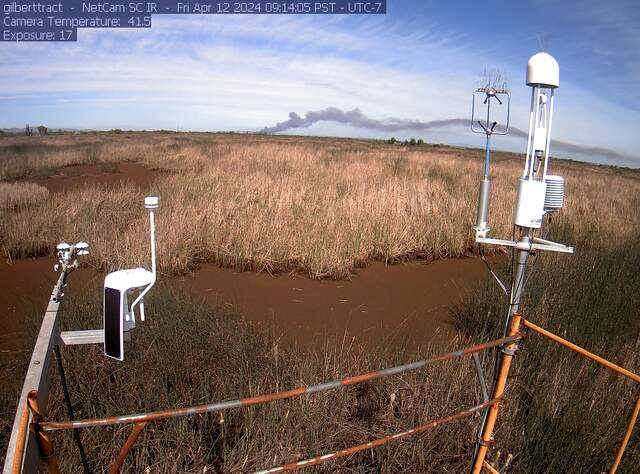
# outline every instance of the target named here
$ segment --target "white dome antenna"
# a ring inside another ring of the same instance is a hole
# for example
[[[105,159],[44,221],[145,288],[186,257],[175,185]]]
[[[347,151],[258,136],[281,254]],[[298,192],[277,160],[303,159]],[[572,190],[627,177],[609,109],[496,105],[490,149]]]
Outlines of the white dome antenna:
[[[532,56],[527,63],[527,69],[526,84],[532,87],[539,86],[551,88],[559,88],[559,66],[554,57],[545,52],[541,52]]]

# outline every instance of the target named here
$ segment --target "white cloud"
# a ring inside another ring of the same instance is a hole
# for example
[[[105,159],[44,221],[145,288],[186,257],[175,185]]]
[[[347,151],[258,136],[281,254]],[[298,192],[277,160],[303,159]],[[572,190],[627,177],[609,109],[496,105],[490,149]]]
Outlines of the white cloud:
[[[522,66],[493,62],[493,57],[466,47],[467,39],[432,23],[418,28],[390,23],[382,17],[360,19],[340,17],[200,17],[154,17],[151,30],[80,30],[78,44],[0,44],[0,56],[5,67],[0,71],[0,102],[14,100],[42,101],[46,123],[91,127],[127,127],[140,128],[175,127],[177,121],[182,129],[258,129],[285,119],[289,111],[304,112],[333,106],[348,110],[358,107],[369,116],[380,118],[396,117],[423,120],[468,117],[471,93],[484,66],[501,67],[512,80],[514,125],[526,127],[529,98],[523,79],[525,58],[521,58]],[[609,146],[625,152],[634,151],[631,140],[640,121],[639,115],[565,81],[559,91],[554,137],[595,146]],[[91,123],[80,124],[66,113],[72,106],[75,113],[95,107],[86,117]],[[3,125],[14,125],[11,117],[3,117]]]

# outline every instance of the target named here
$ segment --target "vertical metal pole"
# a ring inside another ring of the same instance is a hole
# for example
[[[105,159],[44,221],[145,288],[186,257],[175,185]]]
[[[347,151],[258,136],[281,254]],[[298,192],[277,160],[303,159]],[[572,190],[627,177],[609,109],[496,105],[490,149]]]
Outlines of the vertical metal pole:
[[[490,142],[491,134],[487,133],[486,140],[485,160],[484,167],[484,177],[488,179],[489,173],[490,151]]]
[[[520,308],[521,299],[523,294],[526,274],[526,268],[530,254],[530,250],[520,250],[518,254],[516,270],[512,283],[509,306],[507,316],[505,320],[502,337],[506,337],[509,334]],[[479,439],[475,446],[473,456],[472,468],[471,473],[478,474],[482,467],[487,450],[486,442],[492,437],[493,426],[489,429],[489,419],[492,411],[496,414],[498,410],[491,410],[498,406],[496,405],[484,411],[479,431]],[[499,388],[501,376],[506,363],[505,383],[511,361],[513,356],[505,353],[503,348],[498,354],[496,361],[496,367],[491,398],[496,398]],[[529,229],[525,229],[525,233],[519,242],[530,245]],[[520,324],[520,318],[518,315],[517,320],[518,329]],[[504,390],[504,385],[500,392],[500,396]],[[510,347],[505,349],[510,352]],[[515,348],[515,344],[509,346]],[[487,432],[489,437],[485,439]],[[505,359],[509,358],[508,363]],[[495,424],[495,418],[492,423]]]
[[[25,402],[22,417],[21,415],[14,457],[11,472],[13,474],[21,474],[22,469],[24,452],[26,443],[27,431],[29,427],[30,417],[30,410],[28,404]]]
[[[47,467],[48,474],[60,474],[60,471],[56,454],[48,433],[44,432],[40,429],[38,424],[42,418],[42,413],[39,406],[37,393],[34,391],[29,394],[28,403],[33,415],[33,420],[31,428],[37,442],[39,449],[41,460]]]
[[[506,336],[513,314],[519,312],[521,300],[524,290],[527,263],[530,255],[530,250],[520,250],[518,254],[515,274],[512,284],[511,294],[508,315],[504,325],[503,333],[503,337]],[[529,229],[527,229],[521,239],[519,244],[531,245],[531,241],[529,235]]]
[[[482,433],[480,445],[472,469],[472,474],[480,474],[484,464],[489,444],[492,440],[493,432],[499,410],[500,401],[490,407],[488,413],[486,423]],[[516,342],[507,345],[499,370],[497,381],[493,393],[493,397],[497,398],[501,398],[504,393],[507,379],[513,357],[513,354],[516,349]],[[511,322],[509,331],[509,335],[514,335],[518,333],[521,319],[519,313],[514,313],[511,318]]]
[[[486,147],[485,158],[484,177],[488,178],[489,171],[490,151],[490,142],[491,132],[490,117],[490,113],[491,97],[487,94],[487,106],[486,129]]]
[[[617,454],[616,458],[612,467],[609,474],[615,474],[619,466],[627,446],[637,420],[640,413],[640,396],[637,400],[624,437]]]

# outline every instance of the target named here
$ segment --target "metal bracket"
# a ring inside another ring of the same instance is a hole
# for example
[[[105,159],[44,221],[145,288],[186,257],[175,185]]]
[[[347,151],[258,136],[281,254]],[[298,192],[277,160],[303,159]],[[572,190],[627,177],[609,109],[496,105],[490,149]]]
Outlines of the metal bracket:
[[[104,329],[96,329],[94,330],[88,330],[66,331],[60,333],[60,339],[66,346],[75,345],[104,344]],[[131,336],[129,332],[124,332],[124,341],[131,341]]]
[[[536,237],[534,237],[530,243],[499,239],[488,238],[476,236],[476,242],[478,243],[495,245],[513,247],[516,249],[525,251],[542,250],[553,251],[563,253],[574,253],[574,247],[570,247],[563,244],[558,243]]]
[[[479,438],[478,439],[478,444],[482,446],[484,446],[488,448],[492,448],[496,445],[495,440],[492,439],[488,441],[484,441],[481,437]]]
[[[518,345],[516,344],[514,349],[509,349],[507,346],[501,345],[499,349],[502,353],[513,357],[514,356],[515,356],[519,349]]]

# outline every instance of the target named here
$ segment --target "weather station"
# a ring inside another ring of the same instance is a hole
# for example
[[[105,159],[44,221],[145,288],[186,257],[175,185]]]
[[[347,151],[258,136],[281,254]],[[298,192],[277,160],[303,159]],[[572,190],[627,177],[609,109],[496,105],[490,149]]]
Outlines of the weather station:
[[[144,296],[149,292],[156,282],[156,275],[155,212],[159,205],[159,198],[154,196],[145,197],[144,204],[149,213],[151,262],[151,270],[140,267],[115,271],[110,273],[105,277],[104,284],[103,313],[103,329],[67,331],[61,332],[61,338],[65,345],[103,344],[105,356],[121,361],[124,360],[124,342],[130,339],[130,331],[136,327],[136,307],[139,307],[139,318],[141,322],[145,320]],[[81,242],[72,246],[62,242],[58,247],[60,262],[55,269],[77,268],[78,264],[74,256],[88,254],[88,244]]]
[[[516,200],[513,216],[514,236],[519,235],[519,240],[496,239],[487,237],[490,228],[488,224],[489,189],[489,141],[491,129],[487,130],[489,123],[488,117],[484,127],[487,138],[487,155],[478,203],[478,215],[474,228],[476,244],[512,247],[512,252],[517,251],[516,264],[509,291],[489,266],[492,276],[496,279],[508,298],[508,309],[503,328],[503,336],[518,334],[521,320],[520,305],[526,281],[525,275],[530,256],[537,251],[544,250],[565,253],[574,253],[573,247],[540,238],[547,217],[561,210],[564,204],[564,179],[560,176],[549,174],[549,153],[555,91],[559,86],[559,67],[557,62],[549,53],[541,52],[532,56],[527,63],[526,84],[531,87],[531,97],[526,155],[522,174],[518,179]],[[474,453],[471,473],[477,474],[481,471],[488,447],[492,440],[494,427],[499,407],[495,404],[484,412]],[[501,346],[497,358],[491,398],[502,397],[512,358],[519,347],[515,343]]]

